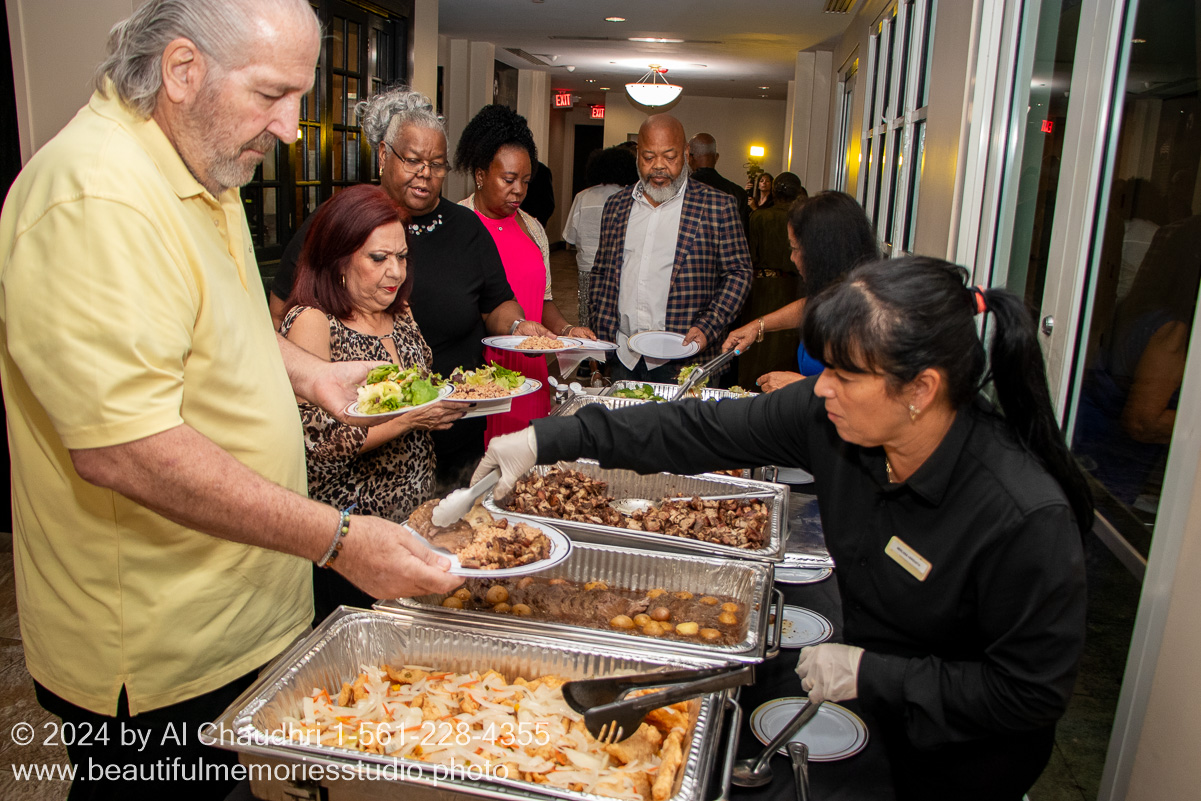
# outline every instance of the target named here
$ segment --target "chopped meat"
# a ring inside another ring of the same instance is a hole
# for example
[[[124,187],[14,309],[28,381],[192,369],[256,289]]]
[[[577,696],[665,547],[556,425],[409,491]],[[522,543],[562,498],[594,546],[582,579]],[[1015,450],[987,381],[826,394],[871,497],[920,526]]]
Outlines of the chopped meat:
[[[555,519],[564,519],[680,537],[754,550],[765,547],[770,537],[768,506],[758,499],[703,500],[699,497],[667,499],[659,507],[636,512],[627,517],[609,505],[612,500],[607,483],[577,471],[552,468],[544,474],[533,473],[518,481],[513,493],[506,500],[511,511]]]

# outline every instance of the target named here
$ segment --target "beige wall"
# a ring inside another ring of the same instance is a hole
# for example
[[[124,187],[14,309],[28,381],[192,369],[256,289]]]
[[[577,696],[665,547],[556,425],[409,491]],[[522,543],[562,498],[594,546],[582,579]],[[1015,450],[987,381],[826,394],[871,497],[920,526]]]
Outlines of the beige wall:
[[[129,16],[141,2],[134,0],[6,0],[15,81],[22,164],[59,131],[87,101],[91,93],[90,83],[95,69],[105,55],[107,33],[114,24]]]
[[[440,41],[438,34],[438,0],[415,0],[413,12],[413,42],[410,58],[410,84],[413,89],[422,93],[436,101],[438,60]]]
[[[766,153],[762,163],[765,170],[775,176],[781,171],[785,154],[781,146],[781,133],[785,127],[786,102],[782,101],[721,98],[689,96],[686,91],[668,112],[681,121],[688,137],[706,131],[715,137],[719,155],[717,169],[725,178],[741,185],[747,180],[744,164],[748,159],[749,147],[753,144],[765,146]],[[626,141],[627,133],[636,133],[648,114],[630,103],[623,90],[606,93],[605,147]]]
[[[973,2],[939,2],[934,28],[924,160],[921,177],[914,252],[947,258],[952,229],[957,225],[955,203],[958,159],[965,111],[971,91],[967,43],[971,37]],[[859,60],[859,76],[856,84],[852,120],[848,193],[857,194],[861,166],[859,162],[865,93],[868,89],[867,61],[870,28],[888,6],[890,0],[868,0],[835,49],[832,61],[834,72],[840,71],[847,60],[857,53]],[[836,75],[832,78],[829,117],[832,142],[838,104]]]

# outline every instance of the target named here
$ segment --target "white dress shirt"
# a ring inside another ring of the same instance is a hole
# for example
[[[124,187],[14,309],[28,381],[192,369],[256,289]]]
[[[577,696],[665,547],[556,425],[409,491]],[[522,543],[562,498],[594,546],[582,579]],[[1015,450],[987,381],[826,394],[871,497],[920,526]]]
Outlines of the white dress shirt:
[[[608,198],[624,187],[615,184],[602,184],[586,188],[576,195],[563,230],[563,239],[577,247],[576,261],[579,272],[586,273],[591,272],[599,242],[603,207]]]
[[[617,339],[619,360],[629,369],[633,369],[641,356],[628,348],[628,338],[637,332],[665,330],[667,306],[679,230],[683,200],[687,184],[686,178],[676,195],[657,206],[651,204],[640,181],[633,191],[633,201],[627,225],[619,289],[618,307],[619,319]],[[646,357],[647,368],[655,369],[668,361]]]

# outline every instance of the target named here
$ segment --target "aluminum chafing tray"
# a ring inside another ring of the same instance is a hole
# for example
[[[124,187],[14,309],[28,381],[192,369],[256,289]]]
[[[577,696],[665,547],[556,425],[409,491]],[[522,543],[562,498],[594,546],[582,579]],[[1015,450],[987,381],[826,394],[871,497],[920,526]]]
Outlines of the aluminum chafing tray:
[[[629,644],[669,652],[694,653],[742,662],[760,662],[778,653],[782,612],[774,607],[778,627],[769,626],[768,608],[773,599],[773,569],[768,563],[646,551],[578,541],[567,560],[539,574],[539,578],[562,578],[578,584],[599,580],[616,587],[637,591],[661,588],[670,592],[686,590],[698,595],[710,594],[734,597],[747,609],[745,637],[734,645],[711,645],[700,640],[688,641],[652,638],[611,628],[601,619],[592,627],[498,614],[489,611],[445,608],[440,605],[447,593],[378,602],[374,608],[383,610],[420,608],[439,618],[473,621],[475,625],[498,631],[537,631],[561,638]],[[776,606],[783,605],[783,596],[775,595]]]
[[[515,801],[544,801],[549,797],[580,801],[609,801],[602,796],[491,776],[470,779],[429,763],[341,748],[297,743],[285,737],[285,716],[300,716],[303,698],[318,688],[336,688],[355,677],[363,664],[417,664],[458,672],[493,669],[511,678],[555,674],[578,678],[595,677],[624,671],[645,672],[663,668],[706,668],[730,664],[728,660],[684,653],[655,653],[647,649],[571,641],[526,632],[484,630],[473,621],[452,621],[415,610],[372,611],[341,607],[305,638],[287,651],[214,722],[200,731],[203,743],[240,752],[243,762],[265,768],[256,775],[277,786],[251,785],[272,797],[289,798],[279,783],[304,784],[305,779],[287,779],[320,773],[325,779],[344,785],[344,797],[405,800],[416,798],[445,799],[463,795]],[[704,801],[709,777],[721,750],[726,781],[735,750],[738,720],[732,720],[725,748],[721,748],[722,717],[734,694],[717,692],[699,699],[699,714],[685,750],[685,759],[671,797],[672,801]],[[274,766],[285,767],[283,780]]]
[[[615,390],[636,388],[646,385],[650,386],[656,394],[670,401],[679,388],[678,384],[657,383],[629,380],[614,381],[610,387],[606,387],[601,393],[602,396],[611,396]],[[699,393],[688,397],[698,397],[703,400],[750,397],[759,393],[738,393],[725,389],[705,387],[695,391]],[[621,398],[625,400],[639,400],[637,399]]]
[[[610,496],[655,499],[675,496],[746,494],[770,494],[762,500],[769,506],[769,540],[766,547],[754,550],[684,538],[597,524],[522,514],[499,508],[491,492],[484,496],[483,506],[492,512],[546,521],[565,532],[574,540],[653,550],[775,562],[784,560],[789,504],[789,487],[783,485],[713,473],[691,476],[662,473],[642,475],[630,470],[604,469],[591,459],[573,462],[561,462],[556,466],[580,471],[588,476],[608,482]],[[535,472],[546,473],[552,466],[542,465],[534,468]]]

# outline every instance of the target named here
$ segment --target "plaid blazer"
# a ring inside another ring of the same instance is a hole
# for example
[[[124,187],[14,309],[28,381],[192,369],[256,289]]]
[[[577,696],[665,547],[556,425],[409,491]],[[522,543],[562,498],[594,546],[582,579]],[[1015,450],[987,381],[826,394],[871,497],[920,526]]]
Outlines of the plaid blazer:
[[[707,336],[708,347],[688,361],[703,362],[716,357],[729,326],[736,320],[749,293],[752,271],[748,247],[734,197],[690,179],[686,185],[669,291],[666,319],[667,330],[684,334],[694,325]],[[626,232],[633,201],[635,184],[618,191],[607,200],[602,213],[600,240],[590,280],[589,296],[592,327],[600,339],[615,341],[619,322],[618,305]]]

